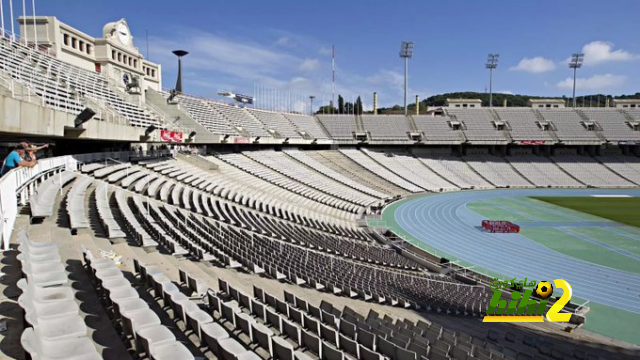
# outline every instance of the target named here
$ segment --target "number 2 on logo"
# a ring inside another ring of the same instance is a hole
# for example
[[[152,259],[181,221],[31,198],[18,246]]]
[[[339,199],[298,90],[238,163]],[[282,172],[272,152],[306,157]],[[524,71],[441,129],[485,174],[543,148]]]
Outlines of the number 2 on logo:
[[[546,315],[547,320],[551,322],[569,322],[572,314],[570,313],[558,313],[569,301],[572,297],[572,289],[569,283],[562,279],[555,279],[554,283],[557,288],[563,289],[563,295],[555,303],[549,310]]]

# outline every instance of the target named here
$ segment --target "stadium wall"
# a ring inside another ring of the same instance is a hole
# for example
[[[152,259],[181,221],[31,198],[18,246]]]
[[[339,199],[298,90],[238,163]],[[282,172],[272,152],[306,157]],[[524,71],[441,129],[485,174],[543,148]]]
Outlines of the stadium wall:
[[[126,142],[139,142],[145,134],[145,129],[101,121],[90,120],[82,125],[82,130],[75,129],[74,123],[76,116],[68,113],[54,110],[32,102],[20,100],[6,95],[0,95],[0,133],[17,134],[23,137],[32,136],[60,137],[70,139],[121,141]],[[148,141],[159,141],[159,131],[154,131]]]

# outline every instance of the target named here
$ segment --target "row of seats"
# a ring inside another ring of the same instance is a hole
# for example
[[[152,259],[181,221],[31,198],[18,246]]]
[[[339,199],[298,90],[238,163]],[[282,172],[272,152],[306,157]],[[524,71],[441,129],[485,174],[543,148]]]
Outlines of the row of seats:
[[[158,128],[164,128],[164,121],[154,116],[146,109],[126,100],[124,95],[112,90],[106,77],[96,72],[84,69],[42,53],[20,43],[11,41],[3,37],[0,41],[0,51],[3,59],[0,63],[0,69],[8,73],[14,78],[43,98],[47,106],[76,115],[86,108],[81,100],[84,96],[107,104],[119,114],[126,118],[131,126],[148,127],[152,125]]]
[[[17,284],[22,292],[17,302],[24,311],[25,329],[22,333],[20,343],[27,354],[33,359],[101,359],[93,342],[87,335],[87,327],[83,319],[80,315],[80,309],[76,302],[72,288],[68,282],[68,278],[56,244],[32,242],[26,234],[25,230],[21,229],[17,235],[20,253],[18,256],[25,278],[19,280]]]
[[[73,172],[65,171],[61,171],[56,173],[50,173],[44,176],[47,178],[40,184],[31,196],[29,201],[31,216],[33,218],[41,218],[53,216],[53,210],[56,200],[56,196],[64,186],[75,180],[76,176]]]
[[[84,251],[83,254],[87,270],[94,286],[107,309],[110,316],[122,330],[122,334],[127,342],[131,342],[135,351],[138,355],[145,354],[150,360],[173,359],[196,359],[185,345],[178,341],[172,331],[163,325],[159,317],[140,296],[138,292],[110,258],[97,258],[89,251]]]

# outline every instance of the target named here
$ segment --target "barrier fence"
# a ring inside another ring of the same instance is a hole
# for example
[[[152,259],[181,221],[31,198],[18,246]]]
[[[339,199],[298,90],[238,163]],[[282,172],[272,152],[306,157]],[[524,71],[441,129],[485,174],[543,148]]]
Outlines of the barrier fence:
[[[65,170],[72,171],[76,171],[81,164],[105,160],[114,160],[122,162],[127,162],[132,158],[143,156],[164,156],[169,155],[169,151],[158,151],[142,153],[136,152],[123,151],[121,152],[113,152],[93,153],[63,156],[38,160],[38,162],[33,168],[17,168],[10,171],[0,178],[0,215],[2,219],[0,223],[0,235],[2,238],[3,250],[8,250],[15,223],[19,205],[18,200],[19,197],[27,198],[35,189],[35,182],[44,175],[48,173],[53,173]]]

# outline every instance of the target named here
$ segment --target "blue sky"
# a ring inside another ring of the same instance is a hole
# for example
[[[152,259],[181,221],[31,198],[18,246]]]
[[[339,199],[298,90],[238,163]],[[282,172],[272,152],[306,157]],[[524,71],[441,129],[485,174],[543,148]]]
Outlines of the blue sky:
[[[146,55],[145,32],[149,33],[150,60],[163,64],[164,87],[173,87],[176,75],[176,61],[170,51],[179,48],[190,51],[184,62],[184,92],[210,97],[222,89],[252,94],[255,84],[289,90],[305,97],[313,93],[319,101],[331,95],[331,45],[336,47],[336,91],[349,99],[360,94],[367,109],[371,104],[371,94],[377,90],[381,107],[402,103],[403,85],[403,68],[398,53],[401,40],[415,41],[414,57],[409,64],[409,100],[417,94],[422,98],[438,93],[458,91],[484,91],[488,84],[488,71],[483,67],[488,53],[500,53],[500,63],[494,74],[494,91],[547,96],[571,95],[571,72],[566,63],[572,52],[585,51],[585,64],[578,72],[578,94],[602,93],[625,94],[640,92],[640,43],[637,39],[640,28],[640,2],[635,0],[597,1],[461,1],[314,1],[148,1],[104,1],[67,0],[63,1],[39,1],[36,5],[38,15],[55,15],[61,20],[93,36],[100,36],[104,24],[124,17],[130,25],[135,45]]]

